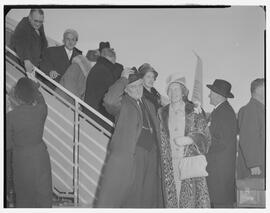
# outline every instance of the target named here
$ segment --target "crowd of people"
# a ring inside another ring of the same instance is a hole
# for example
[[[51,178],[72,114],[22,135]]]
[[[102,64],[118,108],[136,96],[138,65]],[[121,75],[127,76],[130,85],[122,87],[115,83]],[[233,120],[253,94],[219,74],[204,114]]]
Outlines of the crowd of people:
[[[189,92],[184,77],[178,74],[168,76],[166,90],[169,101],[153,87],[159,73],[147,62],[138,67],[126,68],[116,62],[116,54],[109,42],[100,42],[97,61],[92,68],[90,61],[90,52],[85,56],[75,47],[79,37],[78,33],[72,29],[68,29],[63,33],[63,46],[48,47],[43,25],[44,13],[42,9],[31,9],[29,16],[22,19],[15,29],[11,44],[18,55],[27,74],[32,73],[34,65],[54,80],[85,101],[90,106],[115,123],[115,128],[109,144],[108,155],[93,207],[101,208],[234,208],[236,201],[236,170],[239,178],[252,177],[265,178],[265,115],[264,78],[258,78],[251,82],[251,98],[248,104],[241,108],[237,116],[227,98],[235,98],[231,91],[232,87],[227,80],[217,79],[211,84],[206,85],[209,89],[210,104],[215,107],[209,117],[198,103],[191,102],[188,98]],[[6,117],[6,149],[8,154],[12,149],[12,168],[8,173],[13,173],[14,186],[16,197],[16,207],[52,207],[52,184],[50,160],[45,144],[42,139],[44,126],[47,114],[47,106],[37,84],[25,76],[19,80],[9,97],[11,108]],[[46,85],[73,104],[73,100],[50,82],[41,78]],[[236,165],[237,139],[239,133],[240,152]],[[84,112],[91,117],[92,113],[87,110]]]

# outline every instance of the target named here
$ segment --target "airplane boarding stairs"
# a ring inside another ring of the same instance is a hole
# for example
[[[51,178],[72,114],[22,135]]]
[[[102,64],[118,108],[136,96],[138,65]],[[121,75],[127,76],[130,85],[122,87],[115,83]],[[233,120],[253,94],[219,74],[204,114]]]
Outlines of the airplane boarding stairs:
[[[86,115],[80,110],[81,106],[85,107],[98,117],[105,123],[113,129],[113,123],[104,117],[81,100],[69,92],[58,83],[53,83],[58,87],[74,99],[75,105],[71,104],[62,98],[43,83],[39,81],[41,86],[40,89],[45,99],[48,106],[48,114],[45,125],[43,139],[47,146],[49,152],[52,168],[53,190],[55,195],[59,198],[70,199],[73,206],[82,206],[91,207],[95,199],[95,195],[98,188],[98,184],[107,151],[107,146],[111,136],[111,131],[105,128]],[[17,56],[10,48],[6,46],[5,53],[5,87],[7,95],[10,90],[21,77],[25,76],[25,70],[13,58]],[[34,71],[47,80],[52,81],[49,77],[42,73],[39,69]]]

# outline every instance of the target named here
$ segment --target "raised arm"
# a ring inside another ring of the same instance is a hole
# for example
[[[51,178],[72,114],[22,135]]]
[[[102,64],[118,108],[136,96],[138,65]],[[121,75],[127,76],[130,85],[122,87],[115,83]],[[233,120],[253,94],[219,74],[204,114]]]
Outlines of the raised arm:
[[[114,116],[118,114],[119,110],[120,112],[122,98],[124,91],[125,88],[128,83],[128,79],[124,77],[122,77],[116,81],[109,89],[109,90],[105,95],[103,101],[104,99],[104,103],[103,104],[107,111]]]
[[[128,83],[128,79],[130,74],[134,73],[135,72],[131,69],[127,68],[122,71],[121,78],[116,81],[109,89],[109,90],[105,95],[103,104],[107,111],[111,114],[115,116],[117,115],[120,110],[121,107],[122,97],[124,93],[124,89],[125,89]]]

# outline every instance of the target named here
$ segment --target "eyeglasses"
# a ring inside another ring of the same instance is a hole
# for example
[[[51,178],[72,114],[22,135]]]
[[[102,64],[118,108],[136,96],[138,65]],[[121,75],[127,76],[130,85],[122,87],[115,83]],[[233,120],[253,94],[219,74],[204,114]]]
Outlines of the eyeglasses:
[[[33,20],[33,22],[41,24],[45,23],[44,22],[42,19],[42,21],[38,20]]]
[[[30,21],[37,24],[43,24],[44,22],[44,20],[32,19],[34,18],[30,17]]]

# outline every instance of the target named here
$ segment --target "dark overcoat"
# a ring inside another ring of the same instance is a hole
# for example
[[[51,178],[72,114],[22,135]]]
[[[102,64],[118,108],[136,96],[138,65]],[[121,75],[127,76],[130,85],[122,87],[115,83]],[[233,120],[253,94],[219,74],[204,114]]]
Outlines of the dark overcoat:
[[[37,105],[31,105],[23,104],[18,106],[13,110],[7,113],[6,124],[6,149],[8,150],[12,149],[13,153],[13,164],[14,184],[16,196],[16,207],[21,208],[37,208],[44,207],[48,208],[52,206],[52,184],[51,167],[49,155],[47,148],[42,138],[43,136],[44,126],[47,115],[47,106],[41,93],[37,92]]]
[[[104,104],[107,110],[116,117],[116,125],[115,130],[109,145],[109,154],[102,178],[97,200],[95,207],[112,208],[123,207],[125,199],[129,192],[132,182],[132,178],[135,159],[134,157],[136,145],[142,129],[143,121],[142,112],[135,100],[128,95],[123,93],[128,81],[126,78],[122,77],[113,85],[110,88],[104,99]],[[159,124],[154,106],[146,99],[145,102],[149,108],[150,114],[155,126],[157,135],[157,140],[160,141]]]
[[[15,50],[20,59],[22,64],[24,65],[24,60],[29,60],[33,63],[32,64],[38,67],[42,57],[43,52],[47,48],[48,44],[44,31],[44,29],[43,25],[40,27],[38,31],[39,31],[40,35],[38,35],[34,28],[31,25],[28,17],[24,17],[18,24],[15,29],[14,33],[11,38],[11,48]]]
[[[109,114],[106,110],[103,105],[103,99],[105,94],[108,90],[110,86],[112,86],[115,82],[120,76],[123,68],[122,65],[116,63],[116,64],[111,63],[110,61],[103,57],[99,57],[96,64],[93,67],[87,78],[86,84],[85,97],[85,102],[90,106],[95,109],[103,115],[109,119],[113,121],[114,120],[113,116]],[[89,110],[85,110],[86,114],[91,115],[88,111]]]
[[[235,193],[235,177],[236,155],[237,131],[237,124],[236,115],[233,109],[227,100],[215,108],[211,114],[211,123],[209,128],[210,130],[212,141],[209,151],[206,156],[208,161],[207,170],[209,174],[207,180],[209,191],[211,203],[216,204],[226,204],[230,205],[234,203],[236,198]]]
[[[73,49],[73,52],[71,58],[69,59],[65,49],[64,45],[60,46],[58,46],[50,47],[45,50],[44,55],[41,62],[40,67],[40,68],[45,74],[49,75],[50,71],[54,70],[60,74],[57,78],[53,79],[58,82],[59,82],[61,78],[64,74],[72,62],[72,60],[75,56],[83,54],[82,53],[82,51],[81,51],[76,48]]]
[[[244,106],[240,109],[238,114],[239,134],[239,140],[240,148],[238,160],[238,178],[240,179],[251,176],[250,168],[259,166],[262,172],[261,177],[265,177],[265,117],[265,106],[254,98],[251,98],[248,104]]]

